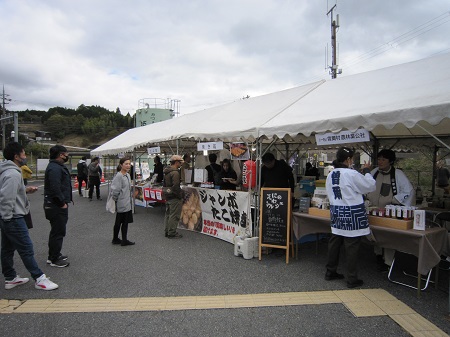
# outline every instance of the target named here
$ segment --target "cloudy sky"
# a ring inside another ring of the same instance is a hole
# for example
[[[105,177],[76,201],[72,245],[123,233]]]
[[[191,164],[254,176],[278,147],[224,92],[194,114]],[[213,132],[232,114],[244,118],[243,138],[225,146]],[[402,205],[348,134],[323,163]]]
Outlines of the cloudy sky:
[[[170,98],[180,100],[179,113],[184,114],[237,100],[247,95],[253,97],[331,77],[326,67],[325,53],[328,44],[328,65],[331,65],[330,28],[331,18],[325,14],[335,4],[335,0],[160,0],[0,0],[0,82],[11,100],[7,108],[12,111],[28,109],[46,110],[55,106],[75,108],[82,104],[98,105],[114,111],[118,106],[122,112],[134,114],[142,98]],[[344,76],[417,60],[437,54],[450,52],[450,2],[446,0],[339,0],[333,14],[339,14],[340,27],[337,34],[339,54],[338,62]]]

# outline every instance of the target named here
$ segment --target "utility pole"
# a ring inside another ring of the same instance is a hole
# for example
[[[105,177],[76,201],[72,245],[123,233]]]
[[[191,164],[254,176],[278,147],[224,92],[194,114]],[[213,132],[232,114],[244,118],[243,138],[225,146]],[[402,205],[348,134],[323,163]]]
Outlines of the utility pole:
[[[14,118],[12,114],[6,114],[5,104],[9,104],[9,102],[4,102],[6,101],[10,101],[5,93],[4,85],[3,84],[2,101],[2,115],[0,119],[0,120],[2,127],[2,149],[6,148],[5,147],[6,127],[7,124],[11,124],[12,121],[13,123]],[[17,135],[18,137],[18,131],[17,133],[16,131]]]
[[[337,28],[339,28],[339,14],[336,15],[336,20],[334,20],[333,11],[337,6],[336,4],[327,12],[327,16],[330,15],[331,19],[331,35],[332,57],[332,64],[333,65],[329,66],[330,70],[331,78],[334,79],[338,76],[337,75],[342,73],[342,69],[338,69],[337,60],[337,50],[336,46],[337,44],[337,39],[336,35],[337,31]]]

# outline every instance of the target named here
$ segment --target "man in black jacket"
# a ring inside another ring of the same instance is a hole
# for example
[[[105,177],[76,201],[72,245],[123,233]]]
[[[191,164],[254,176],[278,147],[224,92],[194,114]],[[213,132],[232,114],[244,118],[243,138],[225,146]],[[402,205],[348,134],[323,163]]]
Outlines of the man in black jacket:
[[[82,185],[84,181],[85,183],[85,188],[88,189],[88,170],[86,162],[86,158],[87,157],[83,156],[77,165],[77,174],[78,188],[79,196],[83,196],[82,191]]]
[[[277,160],[272,153],[268,152],[262,156],[262,160],[263,166],[261,170],[261,187],[284,188],[291,188],[291,191],[293,194],[295,185],[292,169],[284,160]]]
[[[217,159],[217,155],[214,153],[209,153],[208,158],[210,163],[206,168],[208,175],[208,180],[206,181],[214,183],[216,185],[218,185],[219,180],[218,182],[216,179],[221,170],[221,166],[220,165],[216,163]]]
[[[66,234],[66,225],[68,221],[68,205],[72,200],[72,190],[70,173],[68,169],[64,164],[68,161],[69,154],[66,148],[60,145],[55,145],[49,150],[50,160],[45,172],[44,191],[44,208],[46,219],[50,221],[51,227],[48,244],[49,250],[47,263],[51,266],[60,268],[68,266],[67,256],[62,255],[61,251],[64,238]]]

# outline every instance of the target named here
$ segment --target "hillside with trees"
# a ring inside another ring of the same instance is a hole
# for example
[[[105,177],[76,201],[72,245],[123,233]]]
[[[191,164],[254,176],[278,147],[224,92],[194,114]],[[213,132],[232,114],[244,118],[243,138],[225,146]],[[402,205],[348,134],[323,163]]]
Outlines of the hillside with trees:
[[[52,140],[59,142],[66,138],[79,139],[77,146],[86,147],[95,144],[99,144],[99,140],[112,138],[134,126],[134,118],[130,114],[122,115],[118,107],[115,111],[111,111],[99,106],[86,106],[82,104],[76,109],[57,107],[51,108],[47,111],[30,110],[22,111],[17,111],[19,118],[19,135],[25,131],[29,134],[33,131],[45,131],[51,133]],[[12,131],[13,125],[8,125],[7,132],[10,127]],[[26,124],[26,130],[23,129]]]

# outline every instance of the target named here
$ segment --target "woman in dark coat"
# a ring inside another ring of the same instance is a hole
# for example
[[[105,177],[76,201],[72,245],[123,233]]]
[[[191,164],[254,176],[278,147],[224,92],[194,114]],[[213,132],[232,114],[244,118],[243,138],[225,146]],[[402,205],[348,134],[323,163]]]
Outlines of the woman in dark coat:
[[[218,175],[218,180],[215,185],[219,185],[221,190],[236,190],[236,186],[238,185],[237,176],[236,172],[234,170],[231,166],[231,163],[229,159],[224,159],[221,166],[221,170],[219,174]]]

